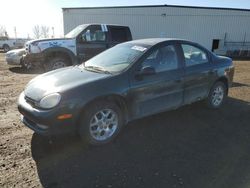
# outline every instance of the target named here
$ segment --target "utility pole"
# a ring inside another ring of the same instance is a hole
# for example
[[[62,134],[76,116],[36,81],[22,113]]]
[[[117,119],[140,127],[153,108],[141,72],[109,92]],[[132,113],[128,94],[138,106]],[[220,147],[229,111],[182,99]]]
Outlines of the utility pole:
[[[54,27],[52,27],[52,38],[54,38]]]
[[[17,35],[16,26],[14,28],[15,39],[17,39]]]

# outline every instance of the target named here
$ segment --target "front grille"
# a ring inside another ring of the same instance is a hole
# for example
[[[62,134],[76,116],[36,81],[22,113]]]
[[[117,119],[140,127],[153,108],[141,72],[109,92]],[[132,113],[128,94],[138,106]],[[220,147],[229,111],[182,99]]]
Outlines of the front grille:
[[[36,101],[26,96],[25,97],[25,101],[29,104],[34,107],[36,106]]]

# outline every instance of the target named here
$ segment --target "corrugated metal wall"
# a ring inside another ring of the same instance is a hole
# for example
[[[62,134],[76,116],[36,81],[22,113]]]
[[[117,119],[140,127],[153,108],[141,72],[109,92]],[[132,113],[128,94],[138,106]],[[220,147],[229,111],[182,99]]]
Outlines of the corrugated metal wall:
[[[250,11],[229,10],[215,9],[185,8],[181,7],[141,7],[119,8],[95,8],[88,9],[84,8],[80,9],[63,9],[64,33],[68,32],[78,25],[86,23],[98,23],[117,24],[126,25],[130,27],[134,39],[154,37],[169,37],[189,39],[200,43],[209,49],[211,49],[213,39],[219,39],[223,40],[227,32],[227,40],[232,41],[243,41],[245,36],[245,41],[250,41]]]

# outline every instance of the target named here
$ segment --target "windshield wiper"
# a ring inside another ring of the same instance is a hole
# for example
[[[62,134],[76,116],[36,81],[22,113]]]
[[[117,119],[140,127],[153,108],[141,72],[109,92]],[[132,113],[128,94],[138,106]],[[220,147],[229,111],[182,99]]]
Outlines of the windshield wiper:
[[[112,73],[106,70],[101,67],[95,66],[84,66],[84,69],[91,71],[97,72],[101,72],[106,74],[110,74]]]

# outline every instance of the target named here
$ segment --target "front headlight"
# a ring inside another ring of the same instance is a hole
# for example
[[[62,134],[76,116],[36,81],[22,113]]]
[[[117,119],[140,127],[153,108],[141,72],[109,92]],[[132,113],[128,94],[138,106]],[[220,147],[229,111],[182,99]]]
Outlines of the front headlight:
[[[52,108],[59,104],[59,103],[61,99],[61,95],[58,93],[52,93],[54,94],[50,94],[46,96],[41,99],[39,105],[41,108],[48,109]]]
[[[9,53],[7,52],[5,56],[7,57],[11,57],[14,53],[13,52]]]

